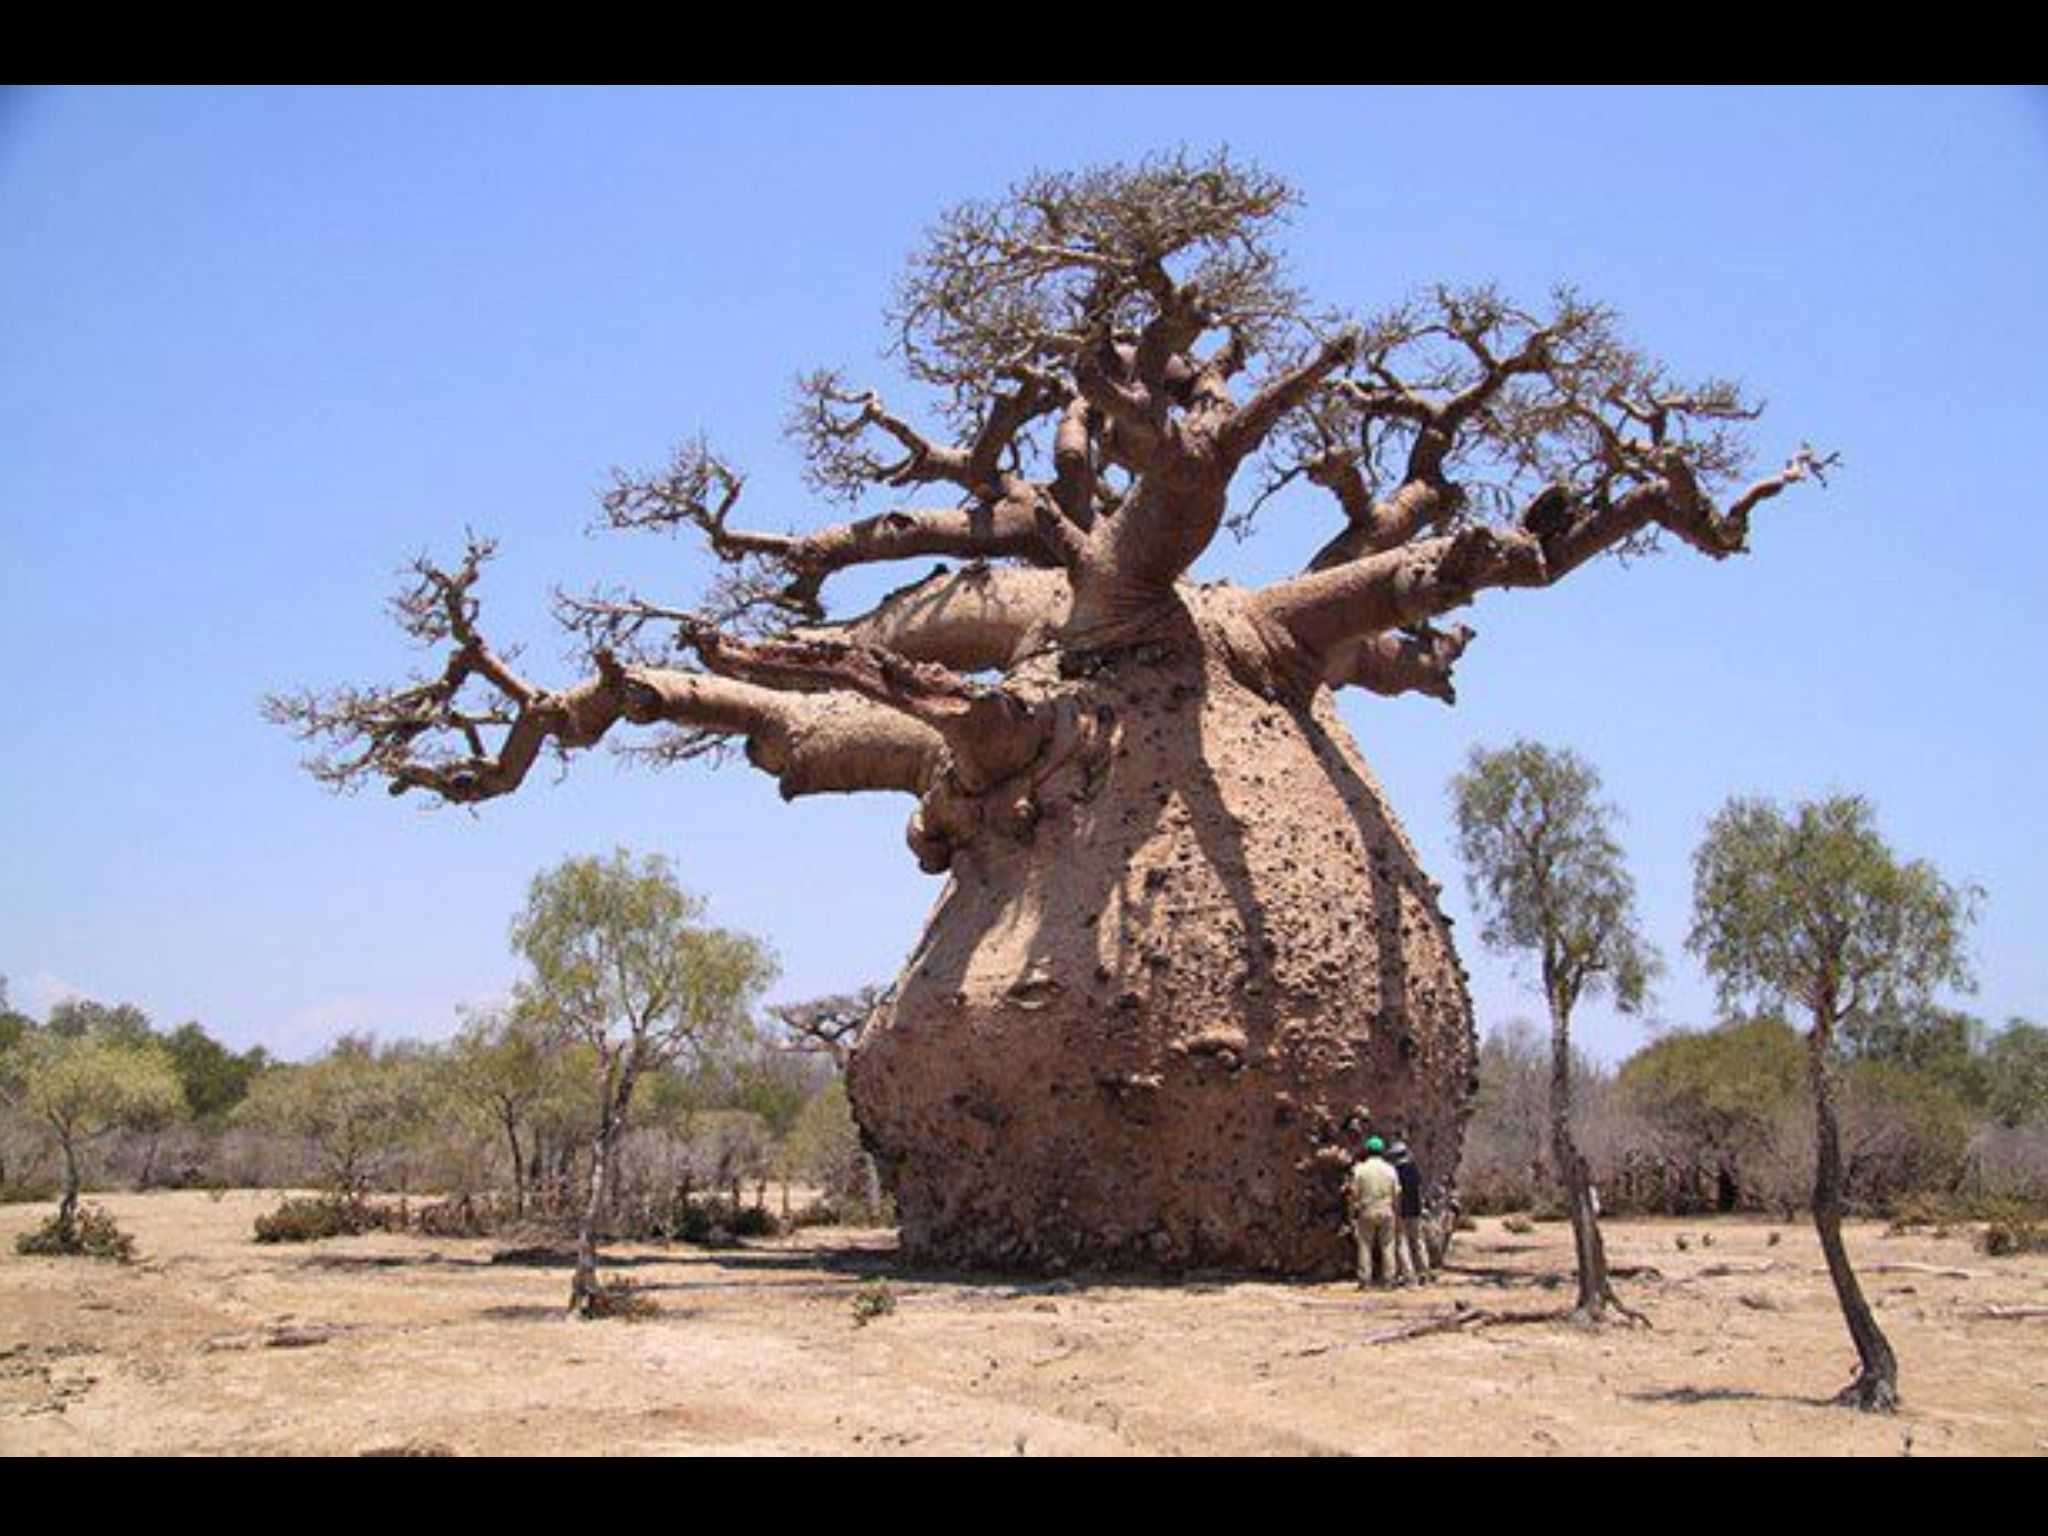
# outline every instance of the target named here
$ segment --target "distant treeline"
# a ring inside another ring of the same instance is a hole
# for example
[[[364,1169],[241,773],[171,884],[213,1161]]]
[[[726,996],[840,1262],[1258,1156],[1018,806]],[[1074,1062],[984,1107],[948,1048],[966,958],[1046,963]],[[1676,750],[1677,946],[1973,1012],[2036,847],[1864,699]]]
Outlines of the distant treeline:
[[[276,1063],[261,1046],[236,1054],[191,1021],[162,1034],[132,1005],[62,1002],[41,1022],[7,1008],[0,988],[0,1198],[55,1199],[63,1177],[63,1149],[50,1113],[67,1115],[87,1187],[300,1187],[494,1198],[520,1216],[559,1211],[581,1187],[596,1095],[583,1048],[544,1040],[504,1017],[479,1018],[442,1044],[345,1037],[314,1063]],[[1811,1196],[1813,1127],[1803,1035],[1779,1017],[1757,1016],[1657,1037],[1612,1071],[1576,1057],[1575,1120],[1605,1210],[1615,1213],[1800,1212]],[[1888,1214],[1917,1198],[2048,1202],[2048,1029],[2019,1019],[1994,1032],[1968,1014],[1934,1009],[1858,1022],[1841,1041],[1847,1197],[1863,1213]],[[878,1197],[833,1061],[766,1027],[716,1057],[665,1070],[641,1087],[610,1202],[621,1220],[693,1190],[761,1203],[793,1183],[872,1210]],[[1480,1090],[1458,1181],[1465,1208],[1476,1213],[1553,1208],[1560,1199],[1549,1160],[1547,1036],[1521,1021],[1491,1032],[1480,1049]]]
[[[55,1200],[63,1186],[68,1152],[88,1188],[318,1188],[353,1198],[380,1192],[452,1197],[513,1217],[558,1217],[585,1189],[596,1095],[594,1058],[586,1047],[548,1039],[504,1015],[473,1019],[450,1041],[437,1044],[346,1036],[312,1063],[278,1063],[261,1047],[235,1054],[193,1022],[159,1033],[140,1008],[83,1001],[60,1003],[43,1022],[7,1007],[0,981],[0,1200]],[[622,1156],[609,1181],[609,1203],[624,1227],[645,1211],[687,1208],[692,1191],[719,1195],[729,1206],[787,1200],[792,1183],[822,1194],[828,1213],[875,1215],[876,1191],[832,1060],[764,1027],[711,1058],[667,1068],[641,1084]]]
[[[1729,1020],[1712,1029],[1662,1034],[1610,1071],[1574,1054],[1576,1135],[1594,1171],[1602,1208],[1613,1213],[1799,1212],[1812,1197],[1814,1131],[1805,1035],[1781,1018],[1767,1015]],[[1864,1214],[1893,1215],[1916,1199],[2048,1201],[2048,1029],[2017,1018],[1995,1032],[1964,1012],[1931,1009],[1857,1021],[1843,1031],[1839,1055],[1847,1199]],[[1560,1198],[1549,1162],[1550,1039],[1519,1020],[1489,1034],[1481,1045],[1479,1094],[1459,1181],[1464,1206],[1475,1213],[1551,1208]]]

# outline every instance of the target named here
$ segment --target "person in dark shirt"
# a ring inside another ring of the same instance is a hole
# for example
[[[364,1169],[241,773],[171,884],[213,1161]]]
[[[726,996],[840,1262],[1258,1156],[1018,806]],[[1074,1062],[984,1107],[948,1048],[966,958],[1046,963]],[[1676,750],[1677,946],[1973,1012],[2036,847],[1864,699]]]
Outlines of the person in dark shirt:
[[[1402,1132],[1397,1129],[1387,1147],[1387,1156],[1399,1180],[1397,1227],[1393,1245],[1397,1285],[1430,1283],[1434,1279],[1422,1233],[1423,1202],[1421,1174]]]

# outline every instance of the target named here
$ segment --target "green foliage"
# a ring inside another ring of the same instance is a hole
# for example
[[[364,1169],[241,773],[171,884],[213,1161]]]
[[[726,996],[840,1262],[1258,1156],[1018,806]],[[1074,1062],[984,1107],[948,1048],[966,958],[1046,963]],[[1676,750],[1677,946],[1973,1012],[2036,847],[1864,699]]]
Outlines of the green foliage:
[[[429,1121],[435,1099],[431,1061],[416,1048],[396,1046],[379,1053],[368,1038],[344,1037],[319,1061],[305,1065],[272,1067],[254,1082],[236,1117],[246,1124],[304,1138],[321,1159],[325,1178],[333,1192],[357,1195],[377,1177],[389,1159]]]
[[[163,1039],[162,1044],[181,1083],[191,1114],[204,1128],[219,1129],[269,1063],[267,1052],[260,1045],[237,1055],[212,1038],[197,1021],[188,1021]]]
[[[1798,1008],[1829,1033],[1845,1019],[1903,1014],[1925,1006],[1935,988],[1971,985],[1963,940],[1978,901],[1976,891],[1951,885],[1926,861],[1901,862],[1876,831],[1872,807],[1858,795],[1800,804],[1788,815],[1768,800],[1731,799],[1713,819],[1695,858],[1694,923],[1687,943],[1714,979],[1725,1007],[1734,1008],[1749,1000]]]
[[[0,1205],[42,1203],[57,1198],[61,1185],[55,1173],[43,1170],[31,1170],[18,1176],[10,1172],[9,1178],[0,1182]]]
[[[18,1254],[39,1256],[79,1256],[125,1264],[132,1262],[135,1255],[134,1238],[119,1229],[112,1215],[100,1206],[88,1203],[79,1207],[68,1222],[62,1212],[54,1214],[37,1229],[18,1235],[15,1246]]]
[[[2048,1121],[2048,1029],[2021,1019],[2012,1019],[2004,1029],[1989,1040],[1982,1056],[1986,1106],[2001,1125],[2011,1126]]]
[[[1600,781],[1595,769],[1575,753],[1521,740],[1501,751],[1474,748],[1466,770],[1452,782],[1453,809],[1472,899],[1482,916],[1482,940],[1497,951],[1533,953],[1539,960],[1547,1001],[1567,1016],[1579,998],[1608,990],[1624,1012],[1640,1008],[1659,963],[1654,950],[1639,932],[1634,913],[1634,888],[1612,827],[1619,812],[1599,799]]]
[[[520,1006],[534,1022],[557,1036],[581,1039],[602,1051],[624,1051],[636,1070],[650,1070],[685,1053],[708,1054],[750,1034],[749,1006],[774,976],[773,956],[752,936],[699,926],[705,903],[678,886],[666,859],[649,855],[636,863],[621,849],[608,860],[574,857],[534,879],[525,909],[513,924],[513,946],[530,965],[531,975],[520,991]]]
[[[89,999],[75,998],[62,1001],[51,1007],[44,1027],[49,1033],[63,1039],[78,1040],[90,1037],[120,1048],[141,1049],[156,1042],[149,1019],[143,1011],[131,1004],[106,1005]]]
[[[108,1036],[93,1033],[61,1034],[46,1028],[30,1035],[12,1054],[10,1100],[30,1124],[61,1149],[65,1166],[64,1200],[68,1203],[76,1198],[80,1180],[80,1158],[88,1143],[119,1129],[162,1130],[184,1113],[183,1092],[167,1057],[154,1042],[133,1046],[119,1030]]]
[[[829,1205],[842,1210],[850,1200],[865,1198],[867,1190],[867,1166],[843,1081],[835,1079],[803,1106],[790,1135],[790,1159],[801,1178],[820,1187]]]
[[[854,1294],[851,1309],[854,1326],[863,1326],[876,1319],[894,1314],[897,1308],[897,1298],[887,1280],[876,1280],[861,1286]]]
[[[1632,1105],[1674,1139],[1714,1152],[1730,1152],[1770,1138],[1783,1112],[1802,1098],[1805,1058],[1797,1033],[1775,1015],[1761,1015],[1730,1022],[1710,1031],[1669,1033],[1636,1053],[1622,1067],[1617,1081]]]

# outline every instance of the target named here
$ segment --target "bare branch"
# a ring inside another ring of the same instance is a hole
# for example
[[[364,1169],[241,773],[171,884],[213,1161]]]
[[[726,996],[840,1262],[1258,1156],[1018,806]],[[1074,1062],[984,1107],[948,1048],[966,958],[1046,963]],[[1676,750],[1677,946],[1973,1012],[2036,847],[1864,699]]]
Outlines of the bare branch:
[[[1310,654],[1330,661],[1346,641],[1420,623],[1464,605],[1484,588],[1548,586],[1598,554],[1615,548],[1649,548],[1645,538],[1665,529],[1713,559],[1745,552],[1748,507],[1812,472],[1799,462],[1738,499],[1739,512],[1719,513],[1691,476],[1685,455],[1668,447],[1664,453],[1665,478],[1641,483],[1618,498],[1577,498],[1566,486],[1550,486],[1523,510],[1520,526],[1503,529],[1477,525],[1306,575],[1265,590],[1254,601],[1262,614],[1282,625]]]
[[[1317,348],[1312,355],[1267,383],[1229,417],[1219,436],[1218,453],[1232,467],[1260,447],[1281,419],[1299,406],[1335,372],[1350,362],[1356,354],[1361,336],[1355,329],[1347,328]]]
[[[884,989],[870,984],[851,994],[838,994],[769,1009],[791,1038],[788,1049],[800,1052],[826,1054],[837,1069],[844,1071],[855,1038],[886,994]]]
[[[555,692],[514,674],[482,638],[474,586],[493,546],[473,537],[460,564],[450,572],[423,559],[414,566],[415,580],[392,604],[394,615],[412,637],[450,647],[440,675],[397,688],[344,689],[273,696],[265,701],[265,714],[304,740],[330,748],[307,764],[317,779],[340,791],[380,779],[394,795],[421,788],[450,803],[473,804],[512,792],[522,784],[545,747],[563,754],[597,744],[618,721],[683,726],[699,740],[734,735],[747,737],[749,759],[782,775],[786,794],[818,789],[887,788],[921,790],[943,745],[935,731],[858,699],[792,699],[767,689],[681,671],[621,664],[608,649],[597,650],[597,675]],[[639,620],[687,617],[640,606]]]

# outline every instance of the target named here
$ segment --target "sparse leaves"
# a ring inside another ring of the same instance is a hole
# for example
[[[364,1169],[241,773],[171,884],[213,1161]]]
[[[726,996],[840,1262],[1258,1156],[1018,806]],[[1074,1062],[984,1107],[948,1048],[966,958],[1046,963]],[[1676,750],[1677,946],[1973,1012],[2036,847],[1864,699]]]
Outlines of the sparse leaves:
[[[1498,950],[1535,952],[1541,964],[1547,994],[1564,997],[1566,1013],[1579,998],[1609,989],[1625,1011],[1640,1007],[1660,962],[1635,923],[1633,885],[1612,828],[1617,812],[1599,799],[1598,773],[1578,754],[1524,741],[1499,751],[1473,750],[1466,772],[1453,781],[1453,807],[1472,900],[1482,913],[1484,942]]]
[[[1971,978],[1964,940],[1982,893],[1949,883],[1926,861],[1899,861],[1877,831],[1872,806],[1860,796],[1839,795],[1785,812],[1769,800],[1733,798],[1714,818],[1695,858],[1694,923],[1687,943],[1716,982],[1725,1006],[1751,1000],[1791,1004],[1833,1027],[1853,1015],[1911,1009],[1943,986],[1967,988]]]

